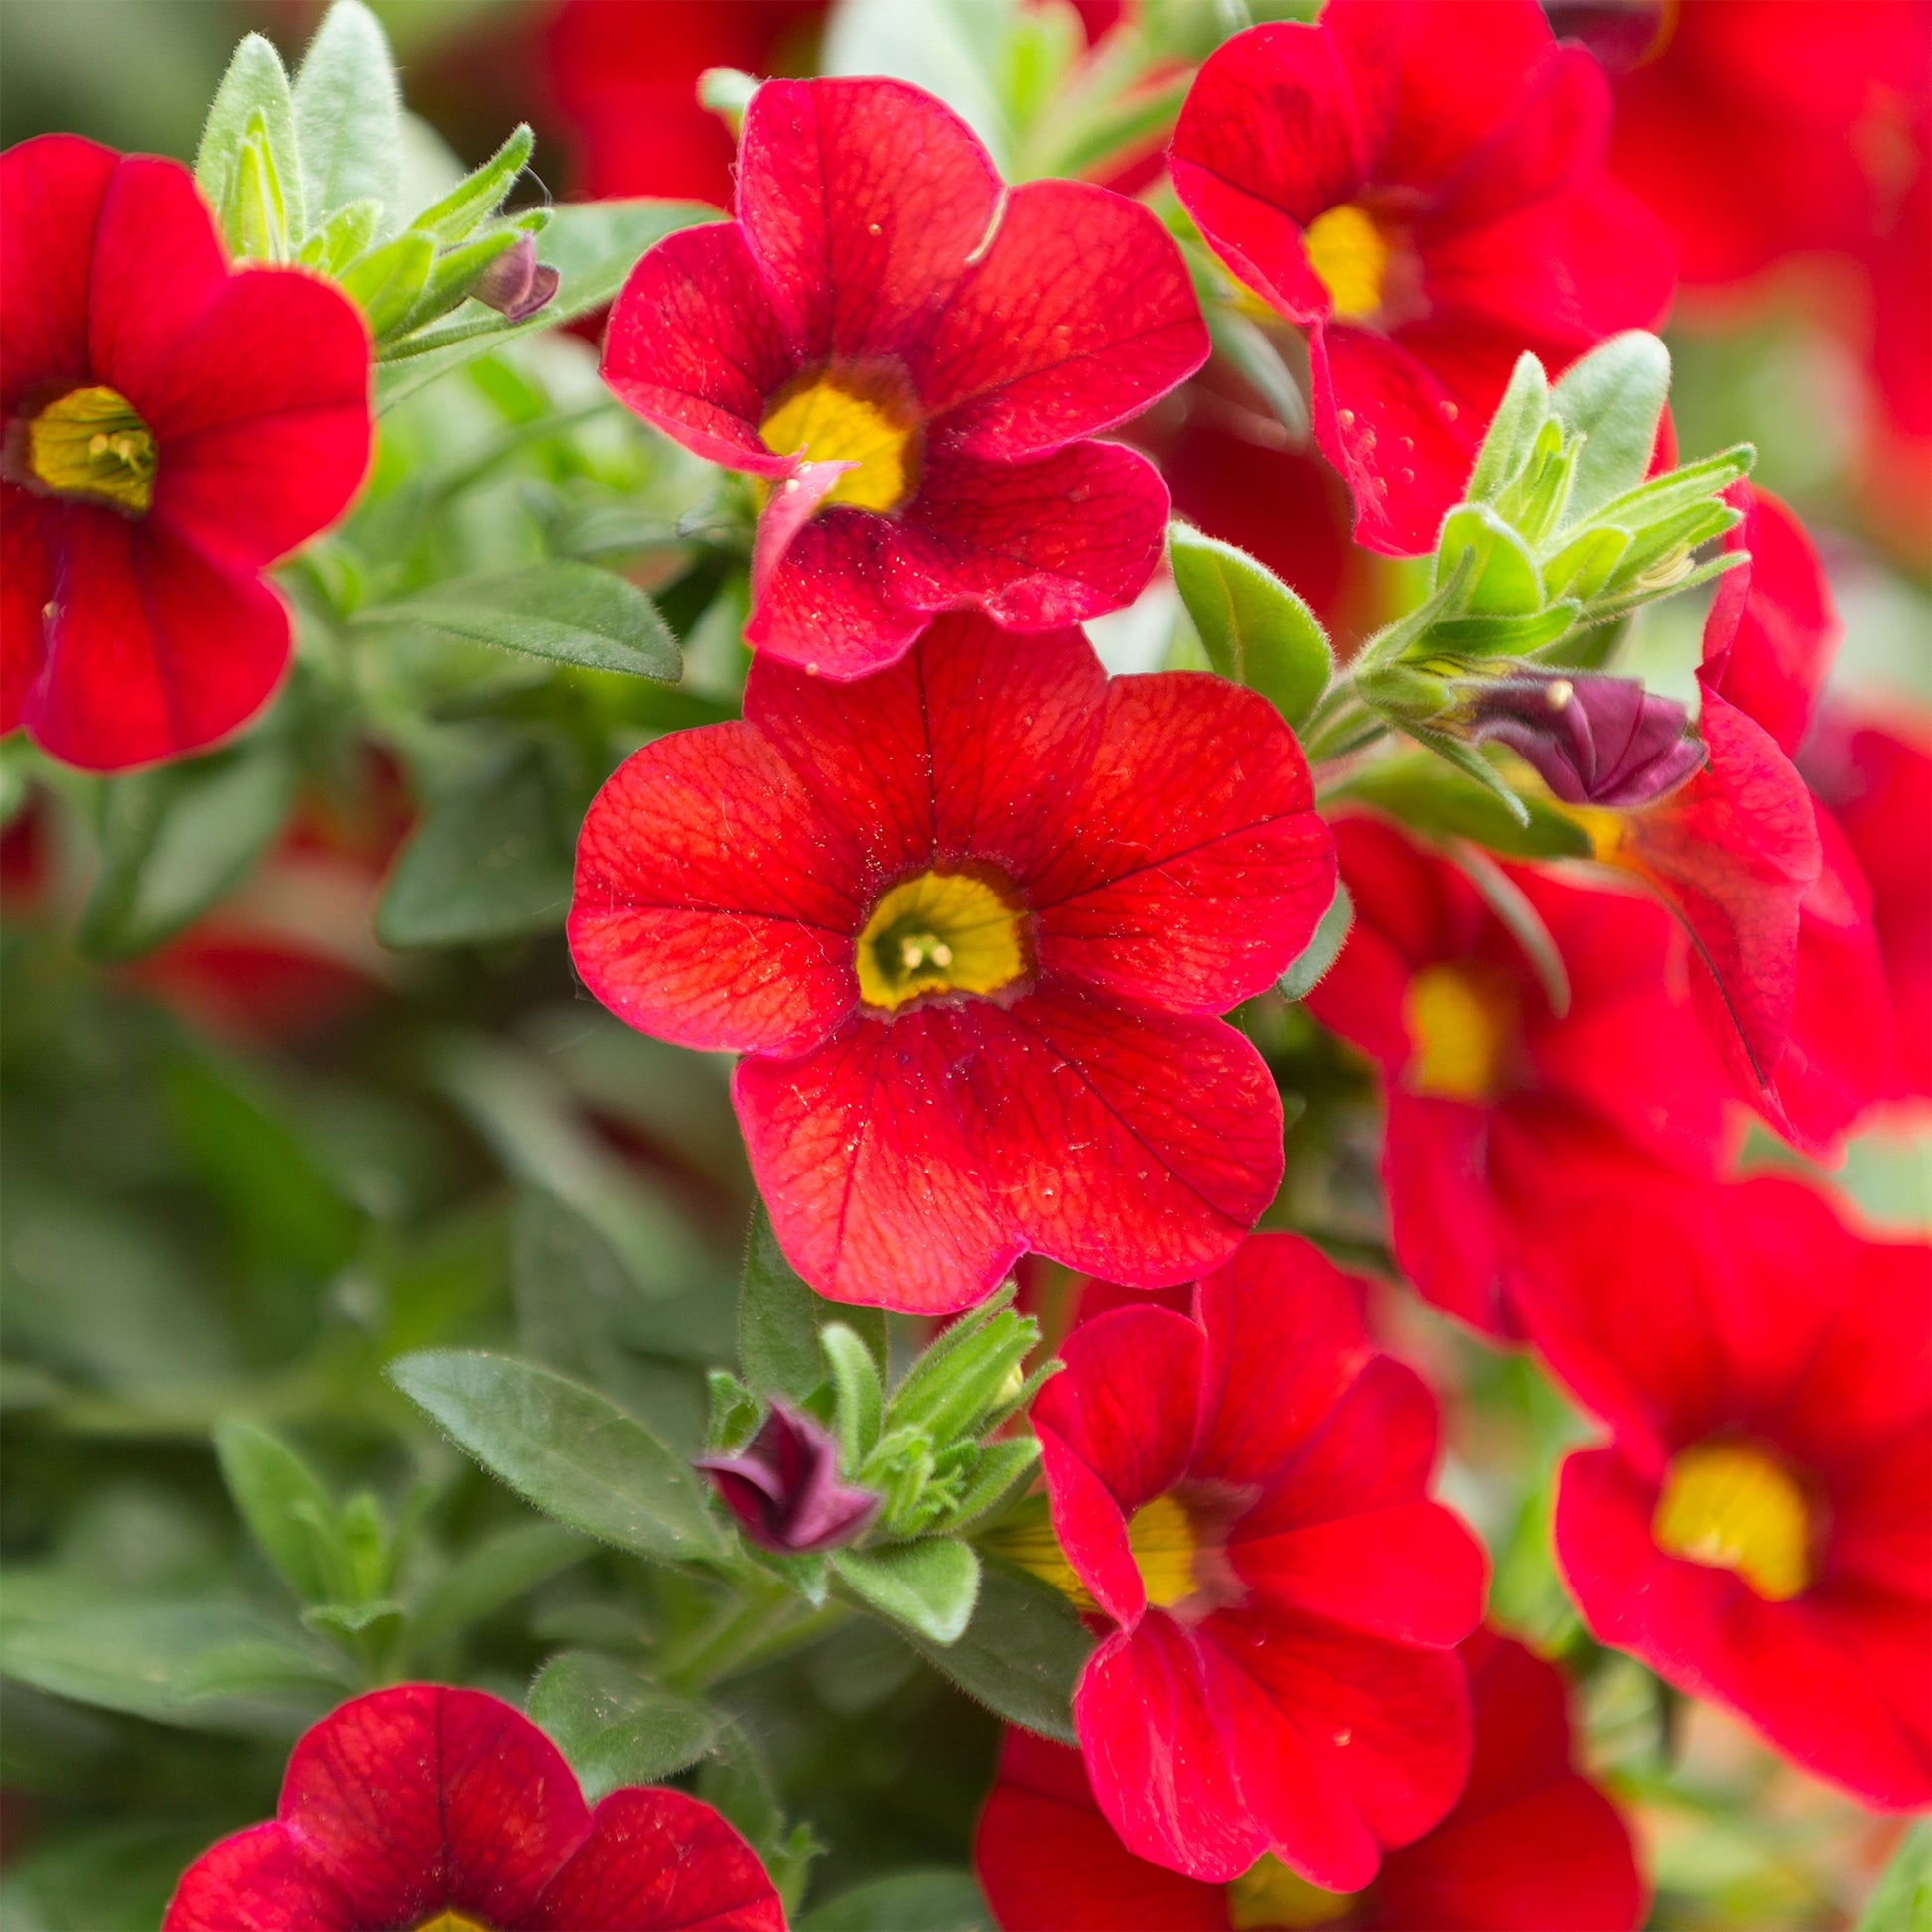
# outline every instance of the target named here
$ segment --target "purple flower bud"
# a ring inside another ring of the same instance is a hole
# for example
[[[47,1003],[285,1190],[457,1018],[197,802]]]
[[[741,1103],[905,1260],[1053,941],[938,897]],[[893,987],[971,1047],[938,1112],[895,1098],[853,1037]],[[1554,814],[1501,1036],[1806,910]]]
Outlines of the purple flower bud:
[[[882,1501],[871,1491],[840,1483],[839,1447],[835,1437],[815,1420],[775,1402],[758,1432],[738,1454],[698,1457],[695,1464],[709,1479],[748,1537],[761,1548],[803,1554],[853,1540],[864,1530]]]
[[[1600,673],[1544,671],[1518,666],[1502,676],[1457,680],[1454,727],[1471,741],[1494,740],[1510,747],[1532,764],[1559,800],[1624,809],[1647,804],[1677,788],[1705,763],[1704,746],[1688,729],[1688,715],[1682,704],[1647,691],[1639,681]]]
[[[473,296],[517,323],[540,311],[556,294],[560,280],[557,269],[538,263],[534,236],[523,232],[512,246],[491,262],[470,291]]]

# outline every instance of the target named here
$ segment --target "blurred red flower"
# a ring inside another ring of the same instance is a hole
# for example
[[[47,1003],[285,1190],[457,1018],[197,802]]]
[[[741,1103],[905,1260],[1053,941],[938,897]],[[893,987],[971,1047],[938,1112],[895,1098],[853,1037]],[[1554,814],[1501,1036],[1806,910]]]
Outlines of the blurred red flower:
[[[5,589],[0,595],[0,730],[21,725],[57,759],[91,769],[113,770],[205,747],[249,718],[275,689],[290,652],[289,613],[260,571],[336,518],[361,483],[370,446],[369,340],[357,310],[331,285],[296,267],[231,266],[187,169],[155,156],[124,156],[77,137],[49,134],[0,156],[0,501]]]
[[[481,1691],[416,1683],[372,1692],[342,1705],[305,1733],[290,1758],[275,1819],[217,1842],[185,1871],[164,1919],[163,1932],[231,1932],[238,1927],[276,1927],[278,1932],[370,1932],[483,1923],[505,1932],[784,1932],[777,1894],[750,1846],[709,1806],[677,1790],[624,1786],[589,1808],[567,1763],[545,1734],[511,1706]]]
[[[1628,1932],[1643,1920],[1644,1891],[1623,1818],[1598,1788],[1574,1770],[1566,1685],[1561,1673],[1512,1640],[1482,1628],[1461,1644],[1473,1712],[1473,1761],[1464,1793],[1442,1823],[1411,1844],[1388,1852],[1370,1888],[1353,1896],[1324,1893],[1295,1877],[1270,1855],[1232,1883],[1211,1885],[1153,1864],[1128,1851],[1101,1815],[1079,1753],[1023,1731],[1006,1732],[995,1784],[977,1825],[973,1856],[981,1885],[1004,1932],[1232,1932],[1232,1928],[1309,1925],[1423,1932]]]
[[[1075,1724],[1099,1808],[1135,1854],[1211,1883],[1237,1878],[1270,1851],[1302,1877],[1330,1890],[1356,1890],[1374,1877],[1384,1847],[1406,1843],[1443,1819],[1463,1786],[1469,1766],[1468,1693],[1451,1650],[1480,1618],[1485,1558],[1469,1531],[1426,1494],[1436,1450],[1435,1402],[1413,1371],[1371,1349],[1352,1287],[1312,1246],[1291,1235],[1253,1235],[1230,1263],[1198,1284],[1192,1319],[1161,1307],[1119,1308],[1077,1327],[1032,1411],[1059,1548],[1109,1629],[1075,1691]]]
[[[1932,1249],[1863,1239],[1845,1228],[1819,1194],[1791,1179],[1760,1177],[1719,1190],[1617,1197],[1565,1209],[1575,1261],[1521,1304],[1532,1338],[1561,1379],[1611,1430],[1608,1446],[1573,1451],[1562,1466],[1554,1522],[1558,1565],[1592,1634],[1635,1654],[1678,1688],[1730,1705],[1796,1763],[1879,1807],[1907,1809],[1932,1801]]]
[[[1271,1199],[1282,1172],[1280,1100],[1258,1052],[1216,1015],[1272,983],[1306,942],[1332,896],[1333,856],[1294,735],[1263,699],[1202,673],[1108,678],[1078,630],[1016,636],[973,617],[948,617],[892,669],[843,687],[759,657],[747,680],[744,720],[660,738],[622,764],[592,804],[579,844],[570,943],[585,985],[629,1025],[685,1046],[743,1052],[733,1089],[753,1168],[785,1253],[822,1294],[931,1313],[970,1306],[1028,1249],[1139,1286],[1181,1281],[1225,1259]]]
[[[1355,903],[1355,923],[1333,968],[1306,998],[1314,1017],[1374,1057],[1382,1069],[1387,1110],[1382,1172],[1396,1260],[1424,1297],[1489,1335],[1519,1334],[1513,1300],[1523,1274],[1522,1231],[1553,1200],[1618,1176],[1639,1177],[1657,1161],[1693,1174],[1713,1175],[1725,1147],[1725,1083],[1673,980],[1671,923],[1661,909],[1623,892],[1593,890],[1514,866],[1505,878],[1551,934],[1570,986],[1570,1008],[1557,1014],[1534,961],[1464,873],[1381,821],[1349,816],[1333,827],[1343,877]]]
[[[1555,372],[1611,333],[1660,321],[1672,290],[1670,250],[1655,217],[1602,170],[1610,116],[1609,86],[1591,55],[1556,44],[1535,0],[1331,0],[1317,23],[1260,25],[1223,44],[1206,62],[1180,115],[1169,166],[1178,196],[1230,270],[1290,320],[1309,328],[1315,435],[1354,492],[1357,540],[1391,554],[1430,550],[1443,514],[1460,498],[1481,436],[1520,352],[1533,349]]]
[[[751,475],[762,502],[754,549],[747,641],[787,662],[846,679],[897,659],[939,611],[975,606],[1007,627],[1040,631],[1129,604],[1157,567],[1168,500],[1156,470],[1138,451],[1088,439],[1139,411],[1201,364],[1209,346],[1179,250],[1147,208],[1093,185],[1044,180],[1004,189],[977,137],[942,103],[898,81],[863,79],[765,83],[745,114],[735,223],[689,228],[662,240],[641,259],[616,303],[606,341],[604,375],[623,402],[700,456]]]

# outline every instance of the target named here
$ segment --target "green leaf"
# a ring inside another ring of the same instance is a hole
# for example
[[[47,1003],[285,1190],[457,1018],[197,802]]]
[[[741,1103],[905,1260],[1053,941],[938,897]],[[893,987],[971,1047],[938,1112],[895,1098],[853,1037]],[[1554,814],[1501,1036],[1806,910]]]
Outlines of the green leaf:
[[[720,1716],[699,1703],[669,1690],[616,1660],[596,1652],[579,1650],[561,1653],[543,1668],[530,1689],[527,1715],[552,1737],[576,1771],[592,1803],[618,1786],[655,1784],[689,1767],[711,1750],[721,1731]]]
[[[1234,547],[1179,523],[1170,529],[1170,552],[1176,586],[1215,671],[1266,696],[1293,726],[1300,725],[1326,689],[1332,670],[1332,657],[1323,627],[1302,599],[1253,558]]]
[[[334,278],[370,246],[382,212],[381,205],[372,200],[364,199],[344,205],[312,231],[295,256],[302,265],[313,267]]]
[[[1594,597],[1612,574],[1632,542],[1632,532],[1619,527],[1600,524],[1582,530],[1547,558],[1543,567],[1546,590],[1553,597],[1587,601]]]
[[[207,757],[126,774],[105,784],[99,871],[80,919],[81,949],[96,958],[123,960],[161,944],[240,884],[284,823],[294,791],[295,769],[280,740],[259,734],[243,745]]]
[[[388,207],[396,201],[402,143],[400,98],[388,42],[378,21],[361,0],[334,0],[311,42],[294,82],[292,104],[310,224],[318,223],[345,204],[368,197]]]
[[[302,1612],[303,1625],[358,1654],[385,1650],[401,1627],[406,1614],[405,1606],[395,1599],[383,1598],[365,1602],[347,1603],[335,1602],[313,1605]]]
[[[1872,1891],[1858,1922],[1857,1932],[1932,1932],[1932,1825],[1922,1818],[1911,1825]]]
[[[463,1449],[546,1514],[609,1543],[663,1562],[703,1561],[725,1555],[727,1544],[692,1475],[644,1426],[604,1397],[553,1372],[500,1355],[430,1350],[391,1363],[390,1380],[434,1418]]]
[[[864,1606],[936,1645],[949,1646],[958,1640],[971,1618],[981,1580],[978,1556],[968,1544],[946,1537],[928,1537],[905,1543],[886,1545],[871,1550],[847,1549],[833,1552],[832,1567],[850,1594]]]
[[[278,262],[287,259],[289,232],[288,209],[284,189],[263,128],[260,111],[251,116],[249,130],[239,148],[230,182],[230,195],[221,211],[223,229],[233,252],[244,259]]]
[[[1464,591],[1451,610],[1480,617],[1513,617],[1533,615],[1544,606],[1542,575],[1527,545],[1515,530],[1487,505],[1469,503],[1452,510],[1445,521],[1437,552],[1435,584],[1440,587],[1454,577],[1465,554],[1471,559]]]
[[[886,1359],[886,1326],[883,1311],[833,1304],[816,1295],[795,1271],[779,1246],[762,1201],[755,1206],[749,1230],[738,1309],[739,1363],[749,1389],[760,1398],[780,1395],[799,1402],[825,1379],[819,1335],[822,1324],[836,1319],[860,1336],[883,1371]]]
[[[469,1548],[426,1589],[409,1623],[412,1647],[418,1649],[435,1644],[497,1611],[548,1579],[582,1560],[595,1547],[577,1533],[547,1521],[524,1521],[496,1530]]]
[[[1525,655],[1549,646],[1565,636],[1578,620],[1581,606],[1575,599],[1556,602],[1539,610],[1512,616],[1493,615],[1439,619],[1429,629],[1424,648],[1459,655]]]
[[[1574,523],[1640,483],[1650,461],[1671,377],[1670,354],[1661,341],[1643,331],[1629,331],[1611,338],[1575,362],[1551,390],[1550,403],[1566,430],[1587,439],[1577,457],[1567,518]]]
[[[342,291],[361,308],[372,336],[378,341],[403,331],[421,304],[436,257],[435,242],[428,236],[411,229],[357,258],[338,278]]]
[[[1030,1480],[1040,1456],[1037,1438],[1022,1434],[986,1445],[979,1452],[978,1464],[953,1507],[939,1521],[946,1533],[956,1534],[1004,1505]]]
[[[522,324],[510,324],[496,315],[479,316],[474,324],[457,324],[440,343],[427,336],[407,344],[408,355],[379,365],[376,372],[377,412],[386,412],[449,370],[487,353],[514,337],[547,329],[607,305],[615,296],[639,256],[663,235],[693,225],[726,218],[722,210],[704,204],[654,199],[634,199],[563,205],[555,208],[539,247],[540,261],[559,270],[559,292],[543,310]]]
[[[254,115],[261,115],[268,147],[285,199],[290,228],[299,235],[307,232],[306,200],[289,81],[280,57],[272,43],[259,33],[249,33],[239,42],[206,121],[195,160],[195,180],[209,207],[220,209],[227,204],[241,146]]]
[[[1473,745],[1409,720],[1403,727],[1413,739],[1488,792],[1500,802],[1506,814],[1521,829],[1529,825],[1529,807],[1503,776]]]
[[[450,193],[414,217],[409,226],[431,235],[444,246],[463,240],[480,223],[497,210],[527,164],[535,143],[531,126],[520,123],[492,158],[464,178]]]
[[[1343,882],[1337,877],[1334,895],[1307,945],[1285,971],[1278,982],[1279,991],[1290,1000],[1301,1000],[1323,978],[1336,959],[1352,924],[1353,914],[1352,900]]]
[[[864,1340],[844,1322],[826,1323],[818,1336],[837,1392],[837,1421],[846,1470],[856,1470],[879,1439],[884,1414],[884,1392],[879,1370]]]
[[[627,579],[586,563],[554,562],[524,569],[455,578],[403,600],[358,612],[356,623],[369,626],[422,625],[463,638],[586,668],[674,681],[681,675],[676,641],[651,600]]]
[[[1509,384],[1486,433],[1465,493],[1470,502],[1489,502],[1499,495],[1527,460],[1550,410],[1550,391],[1543,365],[1527,350],[1518,358]]]
[[[1402,822],[1435,837],[1462,836],[1512,858],[1588,857],[1592,849],[1587,835],[1574,820],[1541,799],[1520,800],[1529,816],[1524,824],[1497,799],[1491,789],[1446,770],[1432,761],[1413,757],[1393,759],[1367,767],[1343,788],[1346,795],[1376,806]]]
[[[334,1501],[304,1460],[280,1438],[252,1422],[231,1417],[216,1425],[214,1443],[222,1476],[237,1509],[252,1536],[296,1595],[305,1602],[320,1602],[339,1591],[345,1567],[336,1546]]]
[[[1068,1600],[1053,1587],[998,1558],[985,1557],[976,1609],[965,1631],[954,1643],[942,1646],[901,1628],[901,1634],[933,1667],[1004,1720],[1068,1744],[1077,1743],[1071,1713],[1071,1694],[1094,1644]]]
[[[771,1772],[761,1749],[739,1722],[723,1719],[713,1749],[701,1767],[697,1784],[698,1796],[718,1810],[753,1845],[777,1890],[787,1914],[796,1908],[813,1856],[823,1849],[805,1823],[787,1829]]]
[[[435,799],[392,866],[375,913],[375,934],[384,945],[403,950],[490,943],[560,926],[568,909],[573,876],[575,814],[541,746],[522,744],[510,749]]]
[[[795,1932],[994,1932],[994,1920],[971,1873],[962,1869],[936,1868],[898,1872],[858,1885],[817,1907],[795,1922]]]

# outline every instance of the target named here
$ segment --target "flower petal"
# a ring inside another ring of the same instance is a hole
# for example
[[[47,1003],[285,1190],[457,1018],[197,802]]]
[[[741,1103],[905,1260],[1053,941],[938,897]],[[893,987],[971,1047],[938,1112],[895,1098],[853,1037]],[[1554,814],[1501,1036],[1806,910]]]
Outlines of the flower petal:
[[[121,159],[114,151],[73,134],[47,134],[19,143],[0,154],[0,420],[15,416],[26,388],[46,381],[85,383],[89,377],[87,320],[93,242],[102,199]]]
[[[755,598],[745,628],[745,638],[761,659],[769,658],[833,680],[855,680],[897,663],[927,626],[929,614],[906,600],[907,586],[897,569],[894,552],[898,526],[873,513],[835,504],[821,510],[793,534],[774,559],[762,560]]]
[[[1041,1471],[1050,1499],[1054,1536],[1072,1569],[1101,1611],[1126,1630],[1137,1626],[1147,1609],[1145,1584],[1132,1551],[1122,1506],[1086,1458],[1067,1447],[1050,1423],[1039,1419],[1036,1409],[1031,1417],[1039,1441]]]
[[[50,520],[59,513],[46,500],[0,479],[0,733],[10,732],[21,723],[31,690],[40,673],[46,650],[46,609],[54,589],[55,567],[50,545]]]
[[[196,1859],[183,1874],[165,1911],[161,1932],[245,1932],[245,1928],[273,1926],[280,1932],[354,1932],[366,1922],[320,1868],[298,1847],[283,1823],[274,1820],[225,1837]]]

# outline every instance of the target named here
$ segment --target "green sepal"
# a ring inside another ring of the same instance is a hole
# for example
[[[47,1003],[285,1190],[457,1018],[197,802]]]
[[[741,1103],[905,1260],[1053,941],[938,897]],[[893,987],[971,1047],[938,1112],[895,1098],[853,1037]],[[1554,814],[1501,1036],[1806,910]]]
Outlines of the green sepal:
[[[743,1445],[755,1431],[762,1412],[761,1406],[736,1375],[725,1369],[711,1368],[707,1373],[708,1417],[706,1435],[706,1449],[713,1452],[734,1450]]]
[[[426,288],[436,255],[435,243],[428,235],[410,230],[360,256],[340,274],[340,286],[362,310],[371,333],[378,343],[405,330]]]
[[[879,1371],[864,1340],[843,1322],[829,1322],[819,1332],[819,1342],[830,1370],[837,1398],[836,1419],[846,1470],[857,1470],[881,1438],[884,1411],[884,1393]]]
[[[1449,735],[1415,723],[1406,723],[1404,729],[1421,745],[1492,793],[1520,828],[1530,823],[1528,807],[1498,770],[1485,759],[1476,748]]]
[[[1468,503],[1453,509],[1445,520],[1437,552],[1434,581],[1439,589],[1467,570],[1462,588],[1452,607],[1457,614],[1484,616],[1517,616],[1537,612],[1544,602],[1542,577],[1529,546],[1498,510],[1484,504]]]
[[[232,253],[241,258],[276,263],[286,259],[289,252],[289,225],[285,194],[260,108],[251,113],[248,129],[237,149],[228,181],[228,194],[221,207],[221,224]]]
[[[1550,392],[1545,370],[1535,354],[1526,351],[1519,356],[1508,385],[1483,440],[1466,489],[1469,502],[1487,502],[1497,497],[1526,461],[1550,410]]]
[[[523,230],[512,223],[489,229],[438,254],[407,322],[410,329],[422,327],[446,314],[463,302],[491,264],[522,240]]]
[[[464,240],[480,223],[496,212],[521,174],[533,150],[535,137],[529,124],[519,124],[495,155],[469,175],[440,200],[421,211],[410,223],[411,228],[430,234],[438,243],[448,246]]]
[[[370,247],[382,212],[381,204],[367,198],[344,205],[309,234],[295,256],[299,263],[335,277]]]
[[[864,1550],[846,1548],[832,1553],[831,1569],[846,1592],[862,1606],[939,1646],[950,1646],[963,1634],[971,1618],[979,1590],[981,1566],[976,1552],[964,1542],[937,1536]]]
[[[949,1533],[958,1533],[1002,1508],[1020,1488],[1030,1482],[1040,1455],[1038,1440],[1031,1435],[1021,1435],[983,1446],[976,1464],[950,1510],[940,1520],[939,1526]]]
[[[1337,876],[1333,897],[1302,952],[1292,961],[1277,983],[1279,991],[1289,1000],[1301,1000],[1328,973],[1345,941],[1353,921],[1353,903],[1344,882]]]

